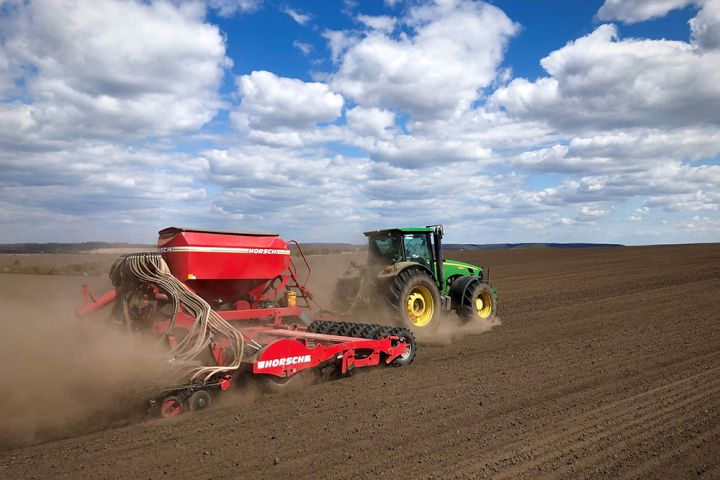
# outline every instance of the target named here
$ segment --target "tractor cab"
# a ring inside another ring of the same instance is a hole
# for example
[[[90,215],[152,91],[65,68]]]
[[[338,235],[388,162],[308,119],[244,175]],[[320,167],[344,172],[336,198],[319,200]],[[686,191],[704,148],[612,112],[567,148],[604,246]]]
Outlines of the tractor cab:
[[[433,252],[431,236],[433,232],[431,228],[422,229],[415,228],[411,229],[393,229],[370,232],[365,233],[369,241],[368,249],[370,263],[385,266],[407,261],[419,263],[429,268],[433,268],[435,260]]]

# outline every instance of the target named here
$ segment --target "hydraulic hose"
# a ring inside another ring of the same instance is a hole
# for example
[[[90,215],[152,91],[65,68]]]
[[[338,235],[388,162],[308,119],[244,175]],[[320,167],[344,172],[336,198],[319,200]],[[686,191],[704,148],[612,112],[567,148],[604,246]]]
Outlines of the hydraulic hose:
[[[172,275],[167,265],[159,253],[149,252],[122,256],[112,267],[110,277],[120,293],[118,298],[122,303],[124,320],[128,325],[131,321],[128,308],[129,297],[143,284],[153,284],[167,295],[173,307],[173,312],[168,326],[162,334],[162,339],[173,333],[177,317],[181,309],[195,320],[189,331],[177,344],[173,351],[173,361],[191,363],[207,349],[212,341],[222,338],[227,340],[232,361],[229,365],[217,366],[197,366],[190,369],[191,381],[206,382],[215,375],[235,370],[240,367],[244,352],[244,339],[242,334],[214,311],[207,302],[193,292],[182,282]]]

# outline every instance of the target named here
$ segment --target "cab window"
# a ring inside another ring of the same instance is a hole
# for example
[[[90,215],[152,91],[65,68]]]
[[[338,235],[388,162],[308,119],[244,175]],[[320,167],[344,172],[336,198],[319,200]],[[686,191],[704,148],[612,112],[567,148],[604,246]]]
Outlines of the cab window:
[[[403,238],[406,255],[407,260],[417,262],[430,267],[432,266],[432,255],[427,234],[419,233],[415,233],[413,234],[404,234]]]
[[[400,244],[397,238],[392,236],[384,237],[374,238],[371,244],[371,256],[385,263],[391,263],[399,258],[400,258]]]

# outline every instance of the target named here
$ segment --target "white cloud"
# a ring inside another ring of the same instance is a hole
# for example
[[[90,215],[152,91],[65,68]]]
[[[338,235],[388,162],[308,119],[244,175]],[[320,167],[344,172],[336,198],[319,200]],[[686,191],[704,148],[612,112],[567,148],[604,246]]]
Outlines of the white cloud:
[[[519,154],[514,164],[530,170],[548,172],[595,174],[644,170],[659,162],[672,160],[695,161],[714,157],[720,154],[720,128],[707,128],[698,129],[661,130],[657,129],[632,129],[621,131],[601,132],[588,136],[573,136],[567,144],[557,144],[535,150],[528,150]]]
[[[64,239],[87,239],[100,230],[110,240],[144,233],[149,242],[158,228],[176,223],[211,227],[273,229],[304,240],[362,241],[361,230],[396,224],[446,223],[449,241],[627,241],[631,239],[708,240],[719,231],[720,175],[719,79],[716,35],[717,3],[697,1],[688,42],[618,38],[616,27],[605,25],[542,59],[547,76],[535,81],[511,78],[511,65],[502,65],[505,45],[519,27],[495,6],[483,2],[442,0],[430,4],[408,3],[389,17],[361,15],[350,5],[358,30],[324,31],[333,63],[320,81],[307,82],[266,71],[238,72],[238,91],[226,96],[235,106],[221,102],[218,91],[228,66],[223,34],[205,18],[210,8],[225,16],[259,7],[260,1],[68,1],[66,12],[54,2],[12,0],[0,22],[0,172],[0,220],[3,241],[56,239],[53,231],[65,228]],[[636,15],[654,17],[662,15],[636,1]],[[227,131],[224,114],[208,122],[223,107],[239,131]],[[306,14],[289,8],[298,23],[307,23]],[[296,40],[294,47],[309,54],[310,45]],[[633,21],[617,4],[616,18]]]
[[[217,27],[204,23],[202,5],[184,4],[177,6],[163,2],[149,4],[108,0],[79,0],[62,3],[38,0],[17,6],[4,21],[3,42],[0,46],[0,57],[13,80],[25,85],[12,90],[7,87],[9,80],[5,76],[3,95],[30,99],[16,101],[11,108],[16,118],[23,118],[20,131],[10,133],[33,134],[46,141],[88,137],[119,138],[170,134],[199,128],[211,119],[222,105],[217,90],[230,61],[225,56],[225,43]]]
[[[486,87],[494,80],[508,40],[519,28],[499,9],[489,4],[469,1],[447,1],[425,6],[414,6],[406,22],[413,32],[393,37],[377,31],[369,31],[360,39],[352,41],[347,34],[326,34],[335,57],[341,56],[339,70],[332,76],[331,87],[366,107],[397,108],[419,119],[437,118],[466,111],[479,96],[479,89]]]
[[[446,166],[451,163],[466,162],[477,162],[488,161],[491,157],[491,151],[479,144],[475,144],[454,139],[448,139],[444,140],[432,137],[428,138],[415,135],[399,135],[388,141],[378,141],[370,150],[372,157],[377,160],[408,168],[417,168]]]
[[[285,129],[305,130],[315,127],[318,122],[330,122],[335,120],[341,112],[344,102],[342,95],[331,92],[327,84],[313,82],[309,83],[296,79],[281,77],[266,71],[257,71],[238,77],[237,81],[242,100],[240,105],[232,114],[233,120],[238,127],[264,131],[275,132]]]
[[[628,172],[582,176],[578,178],[567,178],[560,186],[547,188],[538,193],[537,200],[544,204],[557,206],[567,204],[600,202],[619,203],[630,199],[647,197],[660,198],[691,194],[698,191],[716,192],[720,183],[720,166],[709,165],[693,166],[674,161],[656,163],[647,167]]]
[[[252,12],[259,8],[262,3],[262,0],[207,0],[209,7],[217,10],[218,14],[223,17],[229,17],[238,12],[249,13],[247,12]]]
[[[329,30],[325,30],[322,35],[328,42],[331,53],[331,58],[334,63],[338,62],[341,56],[353,45],[360,40],[350,32]]]
[[[214,198],[215,211],[222,213],[223,217],[228,214],[241,215],[245,225],[251,225],[257,228],[300,231],[308,238],[343,233],[332,229],[340,228],[347,235],[349,225],[354,225],[359,238],[360,227],[358,223],[367,213],[359,199],[363,197],[361,191],[368,175],[369,165],[367,159],[346,157],[337,155],[325,156],[315,151],[257,146],[247,146],[236,149],[207,151],[204,155],[209,161],[210,177],[214,183],[222,187],[222,192]]]
[[[612,25],[602,25],[592,33],[575,41],[545,57],[540,63],[550,75],[533,82],[521,78],[513,80],[508,86],[499,89],[491,96],[490,105],[504,107],[511,114],[521,118],[540,119],[558,127],[570,130],[580,128],[617,129],[637,126],[652,127],[686,127],[692,125],[717,125],[720,121],[720,69],[716,68],[720,61],[720,51],[698,51],[687,43],[661,40],[619,40],[616,27]]]
[[[720,207],[720,191],[709,191],[698,189],[698,190],[687,193],[673,195],[651,196],[646,200],[646,207],[661,208],[666,211],[671,212],[719,211]]]
[[[704,49],[714,49],[720,47],[720,0],[606,0],[597,13],[597,17],[602,20],[619,20],[629,24],[664,16],[669,12],[676,9],[694,5],[700,8],[697,16],[690,20],[693,43]]]
[[[304,13],[286,6],[281,10],[293,19],[297,23],[301,25],[305,25],[312,17],[311,15]]]
[[[312,45],[308,43],[301,42],[297,40],[293,42],[293,46],[306,56],[310,54],[312,50]]]
[[[696,17],[690,20],[693,42],[702,48],[709,49],[716,49],[720,48],[720,0],[706,0],[706,1]]]
[[[393,112],[376,108],[365,108],[357,106],[346,112],[347,123],[350,129],[361,135],[370,135],[378,138],[382,138],[387,136],[389,132],[387,130],[394,126],[395,116]]]
[[[202,158],[189,155],[123,147],[103,142],[75,147],[62,151],[0,151],[0,169],[3,173],[0,186],[0,222],[3,226],[0,241],[21,241],[29,239],[43,239],[55,241],[76,241],[82,239],[138,239],[152,240],[153,233],[164,223],[174,222],[178,216],[188,216],[206,202],[207,192],[199,183],[207,174],[208,162]],[[116,229],[117,223],[125,220],[135,221],[146,229]]]
[[[606,0],[597,13],[597,17],[601,20],[620,20],[626,23],[634,23],[654,18],[665,16],[669,11],[698,3],[699,0]]]
[[[366,26],[371,29],[380,31],[388,33],[393,31],[395,27],[396,21],[394,18],[387,16],[380,16],[358,15],[357,20]]]
[[[598,220],[598,219],[607,215],[608,211],[600,208],[596,208],[591,206],[583,206],[579,208],[576,218],[575,216],[575,221],[590,222],[594,222]]]

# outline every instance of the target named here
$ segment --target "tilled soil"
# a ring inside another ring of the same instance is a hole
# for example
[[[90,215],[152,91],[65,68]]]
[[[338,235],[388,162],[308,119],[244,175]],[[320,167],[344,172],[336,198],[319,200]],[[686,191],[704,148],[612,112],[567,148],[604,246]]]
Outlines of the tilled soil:
[[[720,244],[599,249],[459,252],[453,258],[491,266],[491,282],[497,287],[502,324],[485,333],[456,338],[449,344],[421,344],[415,362],[407,368],[372,368],[345,379],[311,385],[284,395],[230,395],[210,410],[169,421],[145,421],[65,439],[0,452],[0,478],[375,478],[382,475],[388,478],[720,478]]]

